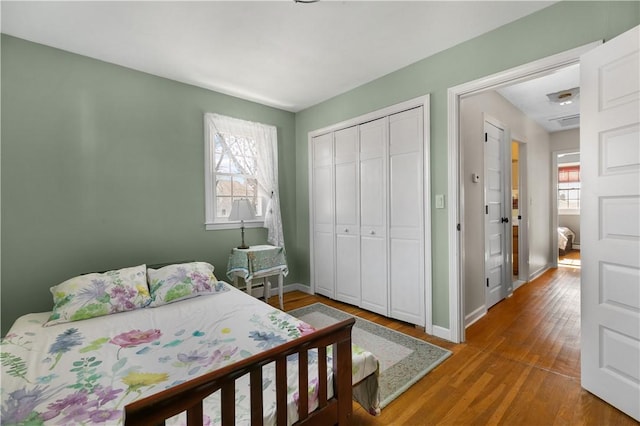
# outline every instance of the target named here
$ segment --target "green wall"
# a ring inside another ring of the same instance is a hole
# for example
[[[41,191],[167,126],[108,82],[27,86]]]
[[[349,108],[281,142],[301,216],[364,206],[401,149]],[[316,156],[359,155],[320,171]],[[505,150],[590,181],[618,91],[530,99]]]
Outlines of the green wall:
[[[210,111],[278,126],[282,214],[290,271],[288,282],[309,283],[308,154],[307,132],[431,92],[431,170],[432,194],[447,192],[447,91],[449,87],[601,39],[607,40],[640,23],[640,3],[636,2],[563,2],[431,57],[299,113],[294,114],[3,35],[1,40],[2,184],[1,284],[2,334],[21,313],[51,310],[49,287],[77,274],[139,264],[198,258],[213,263],[219,276],[223,278],[228,250],[238,242],[239,231],[204,231],[203,113]],[[432,232],[434,324],[448,328],[448,296],[447,209],[432,209]],[[248,229],[247,241],[251,244],[263,243],[267,235],[263,229]]]
[[[275,125],[278,131],[281,197],[285,239],[290,239],[295,233],[295,115],[291,113],[3,35],[2,47],[2,165],[2,242],[2,335],[20,314],[51,310],[52,301],[48,288],[78,274],[141,264],[195,259],[212,262],[219,278],[224,277],[229,249],[240,242],[240,230],[204,231],[204,112],[214,112]],[[247,229],[247,243],[254,244],[266,242],[266,230]],[[288,279],[296,279],[295,258]]]
[[[297,165],[296,172],[296,213],[297,217],[296,248],[299,258],[309,258],[308,153],[308,132],[397,103],[429,93],[431,94],[431,196],[435,194],[447,194],[448,163],[447,152],[447,89],[451,87],[598,40],[607,40],[640,23],[640,2],[569,2],[560,3],[428,58],[367,84],[296,114]],[[437,325],[449,328],[448,232],[448,209],[435,209],[432,204],[433,323]],[[308,282],[309,263],[298,265],[301,276]]]

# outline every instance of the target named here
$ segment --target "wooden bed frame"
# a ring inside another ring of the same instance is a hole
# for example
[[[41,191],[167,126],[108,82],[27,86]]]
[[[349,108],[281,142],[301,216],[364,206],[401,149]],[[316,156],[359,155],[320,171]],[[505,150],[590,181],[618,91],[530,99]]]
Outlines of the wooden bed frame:
[[[246,374],[250,375],[251,426],[263,424],[262,367],[275,361],[276,371],[276,411],[277,425],[287,425],[287,384],[286,361],[287,356],[298,353],[299,359],[299,389],[298,420],[297,424],[313,425],[350,424],[352,413],[352,374],[351,331],[356,319],[350,318],[266,351],[129,404],[124,409],[124,426],[149,425],[164,425],[166,419],[186,411],[188,426],[203,425],[203,409],[202,400],[216,391],[221,390],[222,426],[235,425],[235,381]],[[313,412],[308,414],[308,353],[310,349],[318,349],[319,389],[318,395],[319,407]],[[333,345],[334,394],[332,398],[327,398],[327,361],[326,352],[329,345]]]

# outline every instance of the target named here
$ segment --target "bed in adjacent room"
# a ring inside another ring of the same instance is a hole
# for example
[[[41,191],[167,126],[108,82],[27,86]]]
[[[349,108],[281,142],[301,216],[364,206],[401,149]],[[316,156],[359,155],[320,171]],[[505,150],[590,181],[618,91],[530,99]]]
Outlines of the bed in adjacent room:
[[[264,353],[272,355],[282,347],[290,348],[297,341],[306,342],[307,349],[316,347],[311,339],[320,333],[301,321],[252,297],[228,284],[216,280],[211,265],[209,274],[201,264],[171,265],[157,270],[149,269],[148,281],[151,292],[146,294],[141,280],[145,265],[114,277],[103,274],[86,276],[80,285],[53,288],[54,312],[28,314],[18,319],[1,342],[2,374],[2,424],[22,423],[69,424],[123,424],[125,407],[132,407],[134,402],[149,397],[151,410],[160,410],[161,405],[153,405],[154,395],[176,389],[196,388],[220,371],[228,372],[238,378],[224,400],[224,389],[204,398],[201,414],[196,413],[205,424],[225,424],[222,406],[232,406],[231,424],[250,424],[252,411],[261,411],[264,424],[279,424],[283,417],[288,425],[307,415],[298,413],[301,403],[310,414],[319,406],[325,406],[333,394],[336,364],[331,348],[289,352],[279,362],[269,362],[270,358],[259,361],[261,397],[256,398],[250,387],[249,367],[234,370],[234,366],[259,358]],[[357,386],[360,401],[368,412],[378,411],[377,386],[378,362],[371,353],[355,347],[350,354],[349,383]],[[286,414],[281,413],[285,397],[276,392],[277,381],[286,382]],[[187,414],[181,414],[167,419],[167,424],[186,424]],[[300,356],[307,360],[308,370],[298,375]],[[99,305],[106,303],[117,311],[104,314]],[[286,379],[275,372],[286,364]],[[262,409],[257,409],[250,403],[261,398]],[[306,388],[306,398],[298,393],[302,382]],[[167,284],[172,280],[181,282],[181,286]]]
[[[558,227],[558,245],[559,253],[561,256],[572,250],[574,240],[576,235],[572,230],[566,227]]]

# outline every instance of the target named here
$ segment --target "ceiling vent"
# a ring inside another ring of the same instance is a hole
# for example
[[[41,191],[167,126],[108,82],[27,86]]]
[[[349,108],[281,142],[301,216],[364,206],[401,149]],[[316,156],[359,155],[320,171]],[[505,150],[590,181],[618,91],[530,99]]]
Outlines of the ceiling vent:
[[[580,114],[574,114],[570,115],[549,119],[549,121],[554,121],[558,123],[561,127],[566,127],[575,126],[579,125],[580,118]]]
[[[580,89],[579,87],[575,87],[570,89],[564,90],[558,92],[552,93],[546,95],[550,102],[561,105],[567,105],[572,103],[576,100],[579,95]]]

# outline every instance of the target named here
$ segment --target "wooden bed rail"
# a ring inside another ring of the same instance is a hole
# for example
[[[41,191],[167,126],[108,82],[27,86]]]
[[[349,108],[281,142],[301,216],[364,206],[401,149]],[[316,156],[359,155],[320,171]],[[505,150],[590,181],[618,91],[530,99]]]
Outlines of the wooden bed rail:
[[[251,425],[263,425],[262,377],[262,367],[275,361],[276,379],[276,411],[277,425],[287,425],[287,385],[286,362],[287,356],[298,353],[299,383],[298,424],[319,425],[341,424],[346,426],[350,423],[352,412],[352,370],[351,331],[356,319],[350,318],[261,353],[131,403],[124,407],[124,426],[151,425],[163,425],[166,419],[185,411],[187,415],[187,426],[201,426],[203,422],[203,399],[220,389],[221,393],[222,426],[235,425],[235,381],[246,374],[250,374],[250,389]],[[318,394],[319,406],[313,413],[308,413],[308,349],[318,349]],[[333,345],[334,396],[330,400],[327,396],[327,366],[326,347]]]

